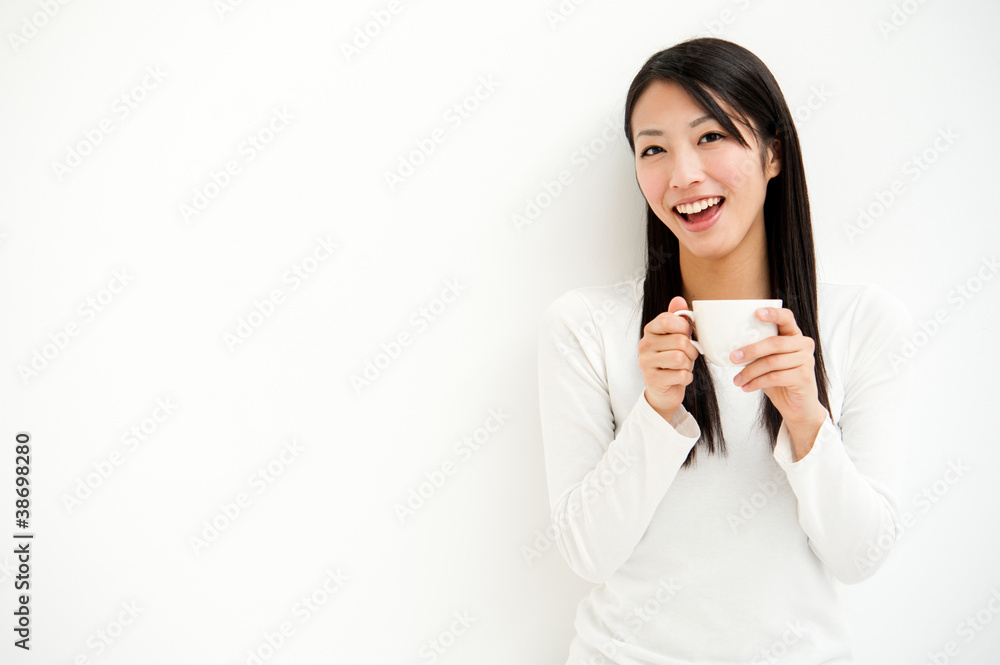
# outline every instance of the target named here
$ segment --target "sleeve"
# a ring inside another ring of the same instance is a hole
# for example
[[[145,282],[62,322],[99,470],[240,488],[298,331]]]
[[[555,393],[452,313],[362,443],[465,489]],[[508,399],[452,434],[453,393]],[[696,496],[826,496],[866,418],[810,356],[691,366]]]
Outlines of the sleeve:
[[[604,583],[629,558],[645,532],[659,503],[700,435],[697,422],[681,405],[670,423],[657,413],[640,393],[616,438],[601,339],[589,307],[581,295],[572,290],[552,302],[542,314],[539,331],[539,407],[551,514],[557,546],[574,573],[593,583]]]
[[[853,584],[869,578],[883,563],[902,529],[898,498],[901,492],[901,449],[910,436],[909,390],[912,383],[909,361],[900,355],[901,343],[912,329],[912,318],[903,303],[877,286],[870,285],[860,294],[852,317],[845,368],[844,401],[838,427],[827,416],[810,451],[801,459],[793,463],[791,440],[784,423],[780,428],[773,457],[783,469],[797,498],[797,518],[808,539],[809,547],[842,583]]]

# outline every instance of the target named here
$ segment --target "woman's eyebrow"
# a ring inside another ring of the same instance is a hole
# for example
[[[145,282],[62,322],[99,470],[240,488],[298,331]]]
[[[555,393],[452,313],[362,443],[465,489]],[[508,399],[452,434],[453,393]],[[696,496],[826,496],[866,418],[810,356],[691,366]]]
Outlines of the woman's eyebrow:
[[[663,136],[663,132],[658,129],[645,129],[638,132],[635,136],[635,140],[644,135],[659,136]],[[692,128],[706,121],[715,120],[712,116],[706,114],[692,121],[688,126]]]

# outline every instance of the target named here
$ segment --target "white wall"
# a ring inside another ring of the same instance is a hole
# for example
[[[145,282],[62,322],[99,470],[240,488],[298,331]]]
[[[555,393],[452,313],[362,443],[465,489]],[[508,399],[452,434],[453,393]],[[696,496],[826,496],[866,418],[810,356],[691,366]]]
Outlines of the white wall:
[[[443,663],[563,663],[573,631],[573,613],[590,585],[571,573],[553,546],[529,563],[524,553],[547,524],[548,508],[537,408],[537,321],[544,304],[571,287],[614,282],[637,271],[642,259],[643,209],[620,119],[627,86],[648,55],[688,37],[713,33],[749,47],[772,69],[799,121],[823,280],[882,284],[906,302],[918,322],[942,321],[927,335],[916,329],[920,434],[908,447],[905,506],[915,521],[874,579],[844,590],[857,640],[858,664],[921,663],[953,642],[947,662],[976,663],[1000,656],[1000,621],[988,607],[992,592],[1000,595],[996,411],[998,301],[996,185],[997,3],[984,1],[799,3],[790,0],[678,3],[409,1],[348,3],[212,0],[164,2],[9,0],[0,7],[0,202],[0,300],[3,512],[12,515],[15,433],[31,433],[32,655],[5,645],[12,662],[245,663],[254,649],[269,663],[431,663],[428,648],[464,612],[472,623],[436,661]],[[512,220],[565,169],[569,183],[527,227]],[[13,538],[5,535],[0,579],[8,625],[15,607]],[[444,483],[403,521],[394,507],[440,469]],[[360,391],[350,380],[406,333],[398,354]],[[384,178],[422,142],[434,151],[394,188]],[[392,19],[350,59],[342,51],[374,14]],[[847,231],[880,197],[889,203],[859,236]],[[978,614],[992,621],[969,639],[959,624]],[[213,519],[223,528],[204,548],[191,545]],[[255,324],[239,345],[226,342],[249,316]],[[491,412],[505,414],[498,431],[485,434]],[[960,478],[945,473],[958,460],[969,469]],[[449,109],[464,101],[475,107],[462,118]],[[915,171],[913,160],[927,150],[927,168]],[[142,442],[123,433],[145,427]],[[479,436],[478,451],[460,442]]]

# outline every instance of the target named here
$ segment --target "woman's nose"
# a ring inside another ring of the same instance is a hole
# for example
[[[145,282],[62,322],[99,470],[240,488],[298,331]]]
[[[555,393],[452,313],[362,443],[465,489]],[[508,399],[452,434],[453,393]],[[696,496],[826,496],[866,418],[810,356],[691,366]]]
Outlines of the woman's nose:
[[[681,150],[675,153],[672,172],[670,178],[670,187],[678,189],[685,189],[701,181],[704,177],[699,157],[694,151],[688,150]]]

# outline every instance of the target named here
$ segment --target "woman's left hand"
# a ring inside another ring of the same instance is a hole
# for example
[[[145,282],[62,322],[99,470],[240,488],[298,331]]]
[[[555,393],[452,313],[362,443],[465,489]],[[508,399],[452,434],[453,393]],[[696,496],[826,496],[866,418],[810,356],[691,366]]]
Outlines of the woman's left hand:
[[[734,384],[742,387],[745,393],[762,388],[789,428],[803,428],[822,424],[827,412],[819,401],[815,375],[814,340],[803,335],[790,309],[769,307],[756,311],[757,318],[764,321],[774,321],[777,325],[778,335],[767,338],[736,350],[730,356],[733,362],[745,362],[749,363],[734,377]]]

